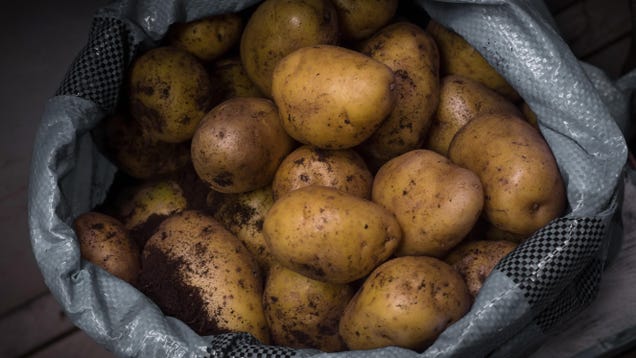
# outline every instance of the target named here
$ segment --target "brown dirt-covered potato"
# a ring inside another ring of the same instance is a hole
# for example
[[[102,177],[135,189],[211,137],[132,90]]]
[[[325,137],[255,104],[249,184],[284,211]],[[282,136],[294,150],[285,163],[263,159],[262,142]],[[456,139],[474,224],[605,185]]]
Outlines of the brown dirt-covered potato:
[[[474,226],[481,214],[484,201],[484,192],[478,176],[472,171],[454,164],[444,156],[429,150],[420,149],[408,152],[391,160],[381,167],[375,177],[372,192],[372,200],[386,208],[395,215],[403,231],[403,238],[396,252],[398,256],[413,255],[423,255],[441,257],[462,241]]]
[[[282,125],[289,134],[301,143],[314,145],[326,149],[342,149],[351,148],[363,142],[374,132],[393,109],[396,99],[394,73],[389,67],[359,52],[338,46],[326,45],[317,45],[296,50],[280,60],[274,71],[272,79],[272,96],[279,109]]]
[[[459,129],[478,115],[494,113],[509,113],[516,116],[522,116],[521,112],[514,104],[504,97],[480,83],[469,78],[456,75],[443,76],[441,83],[439,104],[433,117],[432,123],[424,146],[443,155],[448,155],[448,146]]]
[[[449,148],[449,158],[455,163],[471,170],[478,175],[483,185],[485,197],[484,213],[487,220],[501,230],[520,235],[529,235],[564,214],[567,204],[565,186],[552,151],[540,133],[529,123],[518,117],[502,114],[491,114],[478,116],[466,124],[455,136]]]
[[[188,208],[188,202],[180,185],[174,180],[163,180],[147,182],[137,187],[127,201],[122,204],[119,215],[126,229],[129,230],[131,236],[142,249],[148,239],[163,220],[172,215]]]
[[[264,97],[260,91],[247,75],[239,58],[237,57],[221,58],[213,63],[210,67],[210,75],[212,87],[212,94],[213,102],[217,104],[225,100],[235,97]]]
[[[365,42],[361,52],[385,64],[394,72],[395,82],[396,102],[393,110],[376,131],[360,146],[366,158],[373,163],[376,169],[382,164],[391,159],[408,151],[420,148],[424,141],[439,101],[439,56],[436,44],[432,37],[417,25],[407,22],[398,22],[385,27]]]
[[[389,260],[378,267],[371,273],[349,303],[340,322],[339,331],[349,349],[364,350],[392,346],[396,346],[421,351],[427,348],[439,335],[443,330],[466,314],[472,303],[472,299],[462,278],[450,265],[438,259],[425,256],[406,256]]]
[[[216,220],[197,211],[188,210],[174,215],[162,222],[156,233],[149,239],[142,252],[142,270],[139,277],[140,289],[159,306],[166,315],[173,316],[181,320],[199,334],[206,335],[234,332],[248,332],[264,343],[270,343],[269,332],[262,305],[263,278],[257,264],[240,240],[228,231]]]
[[[167,43],[171,46],[176,47],[189,52],[204,62],[211,62],[223,56],[235,46],[239,44],[243,28],[243,21],[241,16],[236,13],[227,13],[229,14],[217,15],[208,17],[184,23],[176,23],[171,26],[167,35]]]
[[[513,102],[517,102],[521,98],[516,90],[508,83],[506,79],[497,72],[474,47],[461,36],[450,29],[443,26],[435,20],[430,20],[425,30],[432,35],[436,42],[440,51],[441,70],[443,75],[455,74],[470,78],[481,83],[504,96]]]
[[[364,277],[379,264],[389,258],[398,246],[402,235],[400,226],[394,216],[380,205],[330,187],[314,185],[297,189],[278,199],[266,215],[263,229],[269,249],[279,263],[288,268],[316,280],[337,283],[349,283]]]
[[[82,257],[122,280],[135,284],[140,270],[140,249],[130,237],[127,231],[121,222],[112,216],[93,211],[89,211],[77,217],[73,223],[73,228],[79,241],[80,252]]]
[[[363,39],[372,35],[390,22],[397,12],[398,4],[399,0],[379,0],[375,1],[363,0],[332,0],[337,10],[338,20],[340,30],[343,40],[350,41]]]
[[[271,186],[267,186],[256,190],[237,194],[229,194],[223,195],[214,202],[209,204],[214,206],[211,211],[213,212],[213,216],[219,221],[231,232],[237,236],[244,244],[257,261],[264,272],[271,266],[274,259],[269,250],[265,241],[263,230],[263,224],[265,216],[273,204],[274,200]]]
[[[100,130],[103,129],[103,139],[107,155],[120,170],[137,179],[150,179],[175,172],[185,167],[190,162],[190,146],[188,142],[180,143],[169,143],[154,140],[144,135],[138,123],[130,119],[127,115],[119,113],[105,119],[100,126]]]
[[[271,96],[272,74],[277,63],[284,57],[295,50],[302,47],[320,44],[337,44],[339,31],[337,13],[330,0],[307,0],[299,1],[277,0],[266,0],[259,4],[246,23],[240,42],[240,57],[248,76],[266,97]]]
[[[272,101],[263,98],[249,97],[236,97],[225,101],[215,107],[204,117],[194,135],[191,144],[191,156],[194,167],[201,179],[209,184],[214,190],[224,193],[239,193],[255,190],[270,184],[280,163],[288,153],[292,151],[295,143],[280,125],[278,110]]]
[[[308,145],[303,145],[291,152],[280,164],[272,183],[273,194],[276,199],[293,190],[306,186],[314,184],[333,187],[361,198],[370,199],[373,176],[362,157],[354,149],[331,150],[322,149]]]
[[[208,72],[200,61],[196,57],[185,51],[173,47],[165,46],[152,49],[140,55],[132,64],[129,76],[129,89],[130,111],[133,118],[138,121],[145,135],[155,140],[176,143],[187,141],[191,138],[198,124],[210,107],[210,81]]]
[[[462,243],[452,250],[445,259],[448,264],[452,265],[454,269],[458,271],[465,281],[471,296],[476,297],[484,282],[498,262],[515,249],[519,244],[504,240],[476,240]]]
[[[338,331],[339,322],[346,306],[354,293],[353,288],[347,284],[328,283],[311,279],[277,264],[270,269],[266,279],[263,295],[264,309],[269,325],[273,344],[296,348],[312,348],[327,352],[344,351],[346,347]]]

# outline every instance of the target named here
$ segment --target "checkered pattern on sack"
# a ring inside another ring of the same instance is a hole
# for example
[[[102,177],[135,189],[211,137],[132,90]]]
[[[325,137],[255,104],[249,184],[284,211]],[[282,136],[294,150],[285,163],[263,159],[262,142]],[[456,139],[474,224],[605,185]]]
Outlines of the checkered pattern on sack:
[[[209,354],[207,358],[225,357],[248,358],[288,358],[297,356],[297,352],[293,349],[285,347],[269,346],[261,344],[257,339],[250,335],[245,333],[226,333],[213,336],[207,349]]]
[[[538,311],[543,310],[543,306],[555,299],[563,287],[567,286],[597,255],[602,245],[607,225],[599,218],[559,218],[538,231],[498,264],[497,269],[504,273],[514,281],[524,293],[530,305]]]
[[[126,68],[136,52],[136,45],[133,36],[122,20],[111,18],[102,18],[96,17],[93,21],[87,45],[83,48],[75,59],[55,95],[74,95],[95,102],[101,109],[107,112],[112,112],[117,105]]]
[[[603,268],[603,263],[600,258],[592,261],[567,287],[562,290],[557,299],[535,318],[536,323],[545,333],[558,323],[565,321],[580,312],[581,309],[587,306],[593,301],[597,294],[599,289],[599,285]]]

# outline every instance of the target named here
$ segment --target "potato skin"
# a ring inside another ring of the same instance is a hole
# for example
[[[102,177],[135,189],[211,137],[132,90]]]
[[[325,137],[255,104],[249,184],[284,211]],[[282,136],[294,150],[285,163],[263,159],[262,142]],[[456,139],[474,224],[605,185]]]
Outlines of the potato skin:
[[[295,144],[281,126],[277,109],[273,102],[267,99],[252,97],[236,97],[225,101],[213,108],[203,119],[193,137],[191,145],[191,159],[197,174],[215,190],[224,193],[239,193],[255,190],[270,184],[281,161],[293,148]]]
[[[378,204],[329,187],[314,185],[310,185],[290,192],[276,201],[265,218],[264,227],[265,238],[271,252],[282,265],[306,276],[321,281],[336,283],[348,283],[363,277],[379,264],[389,258],[396,248],[401,238],[401,228],[392,214]]]
[[[444,261],[451,265],[463,277],[465,281],[471,296],[476,297],[483,284],[497,263],[516,248],[518,244],[507,240],[474,240],[476,241],[463,242],[451,251]]]
[[[273,73],[272,86],[272,96],[279,109],[283,127],[290,135],[301,143],[314,145],[324,149],[342,149],[351,148],[363,142],[374,132],[393,109],[396,100],[394,75],[389,67],[361,53],[338,46],[318,45],[299,49],[280,60]]]
[[[398,6],[398,0],[381,0],[377,1],[359,0],[332,0],[337,10],[339,27],[344,41],[360,40],[369,37],[389,23],[396,13]]]
[[[478,82],[467,77],[456,75],[443,76],[441,83],[439,104],[433,117],[426,141],[425,147],[433,150],[443,155],[448,155],[448,147],[457,131],[476,116],[493,113],[509,113],[516,116],[522,115],[519,109],[511,102],[501,95]]]
[[[273,194],[276,199],[293,190],[306,186],[314,184],[333,187],[361,198],[370,199],[373,180],[373,176],[362,157],[354,149],[327,150],[308,145],[303,145],[291,152],[280,164],[272,183]]]
[[[421,148],[439,102],[439,56],[437,46],[432,37],[417,25],[407,22],[398,22],[385,27],[365,42],[360,51],[385,64],[394,72],[395,80],[396,103],[393,110],[378,129],[360,147],[367,159],[371,161],[376,169],[390,159],[411,150]]]
[[[96,265],[115,276],[132,284],[136,283],[140,268],[140,249],[130,237],[123,224],[114,217],[94,211],[89,211],[77,217],[73,223],[73,228],[78,238],[81,256]]]
[[[355,292],[350,285],[330,283],[314,280],[288,269],[279,264],[274,264],[268,273],[263,294],[264,309],[270,328],[273,344],[297,348],[313,348],[328,352],[345,351],[346,347],[338,332],[338,324],[346,306]]]
[[[491,114],[477,117],[465,125],[455,136],[449,148],[449,157],[454,163],[474,171],[479,177],[484,187],[485,198],[484,211],[487,220],[501,230],[520,235],[529,235],[563,214],[567,204],[566,193],[563,180],[551,149],[537,130],[529,123],[518,117],[501,114]]]
[[[441,257],[463,240],[473,227],[481,215],[484,199],[482,184],[476,174],[451,162],[446,158],[432,151],[421,149],[408,152],[391,160],[381,167],[375,177],[372,192],[372,200],[386,208],[395,215],[403,231],[403,238],[396,252],[398,256],[413,255],[424,255]]]
[[[212,93],[213,101],[217,104],[233,97],[263,97],[263,95],[253,82],[249,78],[239,58],[235,57],[229,57],[220,59],[214,62],[210,69],[210,75],[212,86]]]
[[[263,232],[263,224],[265,216],[273,204],[274,200],[273,194],[271,186],[267,186],[252,191],[236,194],[230,194],[222,195],[220,199],[215,203],[210,203],[215,206],[212,210],[214,218],[221,222],[228,230],[237,236],[244,244],[257,261],[264,272],[273,264],[274,260],[266,244]]]
[[[472,299],[462,278],[451,266],[438,259],[425,256],[406,256],[389,260],[376,268],[366,279],[347,306],[340,322],[339,331],[349,349],[371,349],[392,346],[396,346],[421,351],[428,347],[448,326],[462,317],[469,309],[472,303]]]
[[[140,283],[141,290],[157,303],[164,313],[180,319],[201,335],[217,334],[225,332],[248,332],[264,343],[269,343],[269,332],[262,305],[263,278],[258,266],[243,244],[217,221],[201,212],[188,210],[175,215],[165,220],[143,249]]]
[[[336,10],[329,0],[302,0],[298,1],[282,0],[266,0],[261,3],[251,15],[243,31],[240,44],[240,54],[241,60],[249,77],[266,97],[271,97],[272,74],[277,63],[284,57],[295,50],[302,47],[320,44],[336,44],[338,40],[338,22]]]
[[[235,13],[229,13],[227,14],[217,15],[204,18],[185,23],[176,23],[171,26],[167,35],[168,45],[185,50],[192,54],[204,62],[211,62],[223,56],[231,49],[239,43],[243,28],[243,21],[240,15]]]
[[[185,142],[191,138],[198,124],[210,107],[210,82],[208,73],[198,59],[186,51],[171,47],[165,46],[152,49],[142,54],[133,62],[130,74],[130,111],[134,119],[139,122],[144,133],[151,138],[161,141],[176,143]]]
[[[520,98],[520,96],[504,77],[499,74],[485,59],[479,52],[462,37],[450,29],[446,28],[433,19],[427,24],[426,31],[432,35],[436,42],[440,51],[441,69],[443,75],[455,74],[470,78],[481,83],[504,96],[513,102],[517,102]]]

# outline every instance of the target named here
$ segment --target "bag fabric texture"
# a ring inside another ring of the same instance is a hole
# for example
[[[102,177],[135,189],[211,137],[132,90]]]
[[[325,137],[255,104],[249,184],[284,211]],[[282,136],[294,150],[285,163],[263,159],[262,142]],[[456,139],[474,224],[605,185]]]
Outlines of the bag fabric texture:
[[[577,60],[561,37],[549,13],[541,1],[504,0],[418,0],[414,2],[432,18],[463,36],[511,83],[537,115],[541,131],[552,149],[566,183],[570,211],[537,232],[497,265],[480,292],[470,312],[451,326],[423,353],[394,347],[365,351],[333,353],[262,345],[248,334],[224,334],[216,336],[199,336],[179,320],[164,315],[155,304],[135,288],[81,259],[76,237],[71,227],[73,218],[103,202],[117,169],[99,151],[91,136],[91,129],[117,107],[127,66],[139,52],[157,45],[172,23],[190,21],[201,17],[238,11],[259,3],[255,1],[121,0],[102,8],[95,14],[86,45],[73,62],[57,93],[47,102],[36,138],[30,173],[28,210],[32,247],[45,282],[72,322],[107,349],[122,357],[223,357],[227,356],[314,357],[450,357],[517,356],[533,352],[553,330],[564,324],[594,299],[603,270],[621,243],[620,210],[622,182],[627,155],[625,135],[629,123],[632,91],[636,84],[636,71],[614,82],[598,69]]]

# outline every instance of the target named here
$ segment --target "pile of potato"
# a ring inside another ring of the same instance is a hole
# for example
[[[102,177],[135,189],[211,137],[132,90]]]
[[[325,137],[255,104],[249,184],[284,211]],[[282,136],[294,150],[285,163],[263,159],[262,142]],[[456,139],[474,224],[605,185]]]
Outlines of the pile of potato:
[[[426,349],[443,330],[466,313],[494,265],[531,234],[567,210],[564,183],[552,153],[538,129],[531,111],[511,86],[461,37],[431,20],[426,26],[410,21],[414,9],[397,1],[313,0],[295,1],[267,0],[245,11],[173,25],[160,46],[139,54],[130,67],[121,110],[105,120],[93,133],[104,152],[120,170],[104,204],[76,218],[74,225],[83,257],[137,287],[158,305],[165,314],[177,317],[201,335],[247,331],[264,343],[329,351],[375,348],[394,345],[420,351]]]

